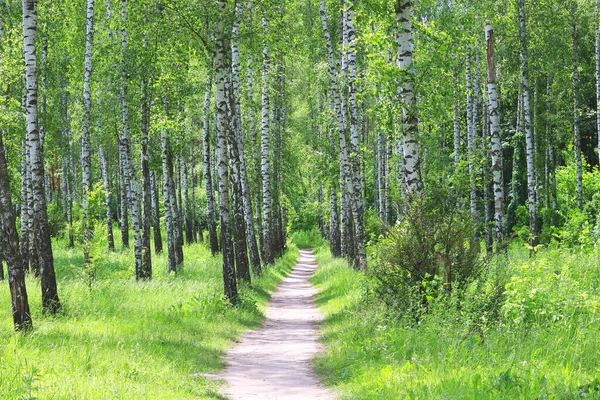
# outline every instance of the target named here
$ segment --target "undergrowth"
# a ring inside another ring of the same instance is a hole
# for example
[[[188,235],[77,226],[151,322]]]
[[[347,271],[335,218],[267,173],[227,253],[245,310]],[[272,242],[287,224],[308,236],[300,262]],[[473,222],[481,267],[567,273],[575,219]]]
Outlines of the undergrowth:
[[[325,248],[319,251],[317,258],[319,267],[313,279],[319,290],[317,301],[326,317],[321,330],[327,350],[315,359],[316,368],[327,384],[336,388],[344,399],[555,399],[600,398],[600,369],[598,362],[600,348],[598,303],[600,299],[600,271],[596,268],[598,252],[590,249],[573,251],[556,248],[541,249],[533,260],[529,258],[526,247],[514,245],[507,253],[491,261],[489,268],[460,292],[434,298],[429,307],[429,311],[416,320],[385,304],[376,295],[378,282],[367,275],[352,270],[343,259],[333,259]]]
[[[154,280],[146,282],[135,282],[132,251],[107,252],[96,261],[96,280],[90,285],[85,274],[81,275],[82,256],[79,250],[68,249],[61,243],[54,245],[59,291],[64,309],[60,316],[41,316],[39,281],[32,278],[26,279],[33,316],[34,330],[24,336],[12,332],[8,284],[0,287],[0,399],[221,399],[216,383],[203,375],[216,372],[224,367],[221,355],[244,330],[258,327],[264,319],[263,311],[269,296],[281,279],[290,271],[298,256],[294,246],[271,267],[265,268],[262,276],[254,279],[251,285],[241,288],[241,304],[236,307],[229,306],[222,298],[221,257],[212,257],[203,243],[184,247],[186,261],[183,270],[175,276],[166,275],[166,255],[153,256]]]

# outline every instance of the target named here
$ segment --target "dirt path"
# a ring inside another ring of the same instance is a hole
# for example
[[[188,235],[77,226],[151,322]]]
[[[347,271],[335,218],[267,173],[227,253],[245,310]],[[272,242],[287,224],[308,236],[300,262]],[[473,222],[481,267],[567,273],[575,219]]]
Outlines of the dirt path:
[[[317,292],[308,281],[316,268],[315,258],[310,250],[300,250],[301,257],[289,276],[282,281],[270,300],[264,325],[258,330],[247,333],[238,344],[229,351],[225,358],[228,366],[219,378],[226,380],[225,395],[232,400],[251,399],[299,399],[335,399],[334,395],[320,385],[318,378],[311,370],[310,360],[322,347],[317,338],[317,323],[322,317],[312,301],[312,296]]]

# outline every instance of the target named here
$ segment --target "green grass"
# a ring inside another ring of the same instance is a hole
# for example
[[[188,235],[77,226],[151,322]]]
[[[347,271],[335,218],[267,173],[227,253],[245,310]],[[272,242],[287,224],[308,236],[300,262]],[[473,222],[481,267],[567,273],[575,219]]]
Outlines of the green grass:
[[[507,256],[494,261],[491,269],[501,268],[506,275],[508,284],[502,297],[503,302],[496,322],[473,324],[474,315],[486,317],[484,313],[468,308],[484,290],[466,295],[460,308],[450,305],[451,301],[441,300],[432,306],[432,311],[417,323],[394,316],[393,311],[380,304],[372,294],[373,283],[368,277],[349,268],[345,261],[332,259],[326,249],[319,252],[317,259],[319,267],[312,281],[319,289],[317,301],[326,317],[321,330],[327,350],[315,360],[316,369],[327,385],[335,387],[343,399],[556,399],[600,398],[600,315],[597,311],[600,296],[599,271],[597,267],[598,252],[591,251],[573,251],[558,248],[541,250],[534,260],[527,259],[527,250],[513,246]],[[482,278],[484,286],[491,283],[491,274]]]
[[[212,257],[203,243],[185,247],[185,268],[176,276],[167,276],[165,255],[153,256],[154,280],[147,282],[135,282],[132,251],[105,253],[97,263],[97,279],[90,288],[80,268],[82,259],[80,251],[66,249],[61,242],[54,245],[59,292],[64,309],[61,315],[42,317],[39,284],[34,278],[28,278],[27,285],[35,330],[24,335],[13,333],[8,284],[0,286],[0,399],[220,399],[218,384],[202,374],[219,372],[224,366],[221,356],[246,329],[258,327],[264,319],[263,311],[270,294],[297,259],[298,253],[294,246],[274,266],[266,268],[261,278],[255,278],[251,286],[241,289],[241,305],[232,308],[222,300],[221,257]]]
[[[310,248],[318,248],[323,246],[326,244],[321,234],[318,229],[311,229],[313,230],[300,231],[296,231],[291,233],[290,237],[290,241],[296,245],[299,249]]]

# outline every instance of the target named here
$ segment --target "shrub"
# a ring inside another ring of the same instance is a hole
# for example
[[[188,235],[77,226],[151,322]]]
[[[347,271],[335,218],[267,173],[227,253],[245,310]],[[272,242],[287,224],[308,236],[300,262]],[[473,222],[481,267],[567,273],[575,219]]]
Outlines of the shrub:
[[[374,258],[370,272],[379,283],[376,292],[384,301],[396,307],[408,308],[414,311],[414,307],[420,304],[426,308],[427,304],[442,291],[449,292],[454,288],[459,288],[480,272],[482,265],[480,256],[481,246],[475,235],[475,227],[469,215],[458,210],[456,197],[440,188],[420,198],[414,200],[405,207],[405,211],[401,221],[389,230],[389,236],[381,241],[376,248]]]

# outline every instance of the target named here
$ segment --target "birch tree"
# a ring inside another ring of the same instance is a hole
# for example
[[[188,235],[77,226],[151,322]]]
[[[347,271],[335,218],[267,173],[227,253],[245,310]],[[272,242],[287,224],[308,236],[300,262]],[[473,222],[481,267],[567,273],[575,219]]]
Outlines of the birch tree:
[[[225,295],[229,301],[235,304],[238,298],[233,249],[231,234],[229,192],[228,158],[227,151],[227,138],[233,136],[232,128],[233,110],[230,96],[231,90],[231,51],[225,18],[227,14],[228,0],[218,0],[219,18],[216,27],[215,56],[214,60],[215,74],[215,96],[217,120],[217,140],[218,144],[217,159],[221,244],[223,278]]]
[[[269,264],[273,263],[275,257],[272,246],[273,229],[272,222],[271,198],[270,153],[270,122],[269,118],[270,106],[269,92],[270,74],[270,52],[267,39],[268,34],[267,30],[268,24],[266,18],[263,18],[263,35],[265,36],[263,42],[262,92],[261,137],[261,165],[262,187],[263,221],[263,259],[265,263]]]
[[[23,48],[25,64],[26,91],[25,102],[25,111],[27,135],[29,146],[30,168],[33,196],[33,214],[35,221],[33,239],[38,248],[38,258],[39,262],[42,294],[42,312],[53,314],[60,310],[61,306],[58,295],[50,233],[49,229],[45,189],[43,150],[40,144],[37,115],[37,69],[36,46],[37,14],[37,0],[22,0],[23,14]]]
[[[82,180],[82,220],[84,261],[85,265],[90,263],[90,245],[93,233],[93,227],[88,217],[89,209],[89,194],[91,190],[91,140],[90,136],[91,114],[91,87],[92,65],[93,35],[94,0],[87,0],[86,17],[85,53],[84,62],[82,130],[81,139],[81,158]]]
[[[494,38],[493,29],[490,23],[486,21],[485,27],[485,31],[487,62],[487,74],[488,102],[490,125],[492,172],[494,207],[495,233],[496,239],[498,244],[502,243],[504,234],[504,217],[505,213],[504,200],[503,166],[502,153],[499,101],[499,95],[495,62],[494,57]]]
[[[536,200],[536,182],[534,164],[534,141],[531,124],[531,118],[529,88],[528,49],[526,23],[524,4],[524,0],[519,0],[519,17],[521,76],[521,84],[523,100],[524,124],[525,129],[526,147],[527,177],[529,211],[530,245],[533,249],[537,244],[538,239],[537,236]]]
[[[15,215],[12,201],[8,169],[3,138],[3,129],[0,127],[0,222],[2,226],[2,237],[0,243],[3,250],[7,265],[14,326],[17,331],[31,329],[32,325],[25,280],[25,270],[19,247],[18,235],[16,227]]]
[[[579,91],[579,68],[578,64],[577,31],[577,0],[571,0],[571,22],[572,44],[572,60],[573,82],[573,121],[574,143],[574,155],[576,166],[576,180],[577,206],[581,209],[583,206],[583,175],[581,143],[580,118]]]
[[[105,153],[101,143],[99,146],[99,155],[101,166],[101,174],[102,178],[105,197],[105,214],[107,229],[107,236],[108,248],[111,252],[115,250],[112,222],[111,201],[109,181],[108,172],[108,165]]]
[[[213,256],[217,254],[219,250],[217,235],[215,211],[214,188],[212,178],[210,139],[209,123],[210,119],[210,101],[212,80],[210,74],[207,79],[206,84],[204,103],[203,141],[203,168],[207,202],[207,225],[211,252]]]
[[[413,0],[396,0],[396,16],[398,24],[396,39],[397,51],[396,65],[402,74],[397,87],[399,98],[403,103],[402,120],[402,136],[404,161],[403,176],[404,191],[409,199],[414,196],[421,196],[423,192],[420,167],[420,152],[418,138],[418,121],[416,97],[414,93],[414,86],[416,74],[413,66],[414,38],[412,19],[414,11]]]

